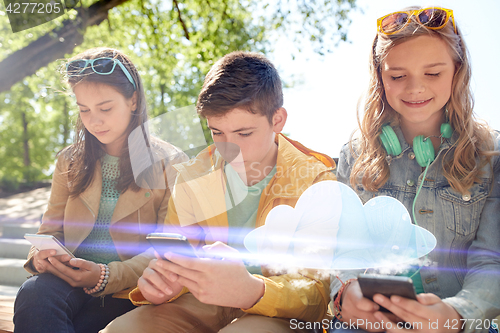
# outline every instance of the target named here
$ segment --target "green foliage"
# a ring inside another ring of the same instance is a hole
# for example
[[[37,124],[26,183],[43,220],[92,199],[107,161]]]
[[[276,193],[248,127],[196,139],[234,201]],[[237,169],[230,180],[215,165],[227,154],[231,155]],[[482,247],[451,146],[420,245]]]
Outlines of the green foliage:
[[[3,191],[11,192],[16,191],[19,187],[19,182],[17,177],[8,175],[6,175],[0,178],[0,189],[5,190]]]
[[[268,9],[275,14],[269,20],[268,24],[273,27],[269,31],[275,30],[278,34],[284,34],[293,41],[299,53],[306,47],[310,47],[316,52],[321,55],[332,52],[340,41],[348,41],[347,34],[350,21],[348,15],[352,10],[356,8],[356,0],[278,0]],[[294,57],[294,51],[291,50],[291,56]]]
[[[99,46],[113,47],[125,51],[138,68],[144,85],[151,118],[195,103],[205,75],[216,60],[233,50],[245,50],[267,53],[272,51],[273,39],[282,32],[292,36],[300,50],[307,41],[318,53],[330,52],[340,40],[346,40],[349,11],[355,8],[355,0],[280,0],[268,3],[256,0],[131,0],[109,11],[108,19],[97,26],[92,26],[86,29],[83,43],[75,48],[69,57],[86,49]],[[72,142],[72,129],[78,113],[74,99],[62,82],[61,69],[65,59],[59,59],[40,69],[35,74],[12,86],[11,90],[0,95],[0,179],[13,186],[20,182],[33,182],[50,176],[56,153]],[[43,25],[14,34],[11,32],[2,2],[0,2],[0,60],[31,43],[41,36],[62,25],[62,20],[75,18],[77,12],[73,10],[67,14]],[[177,119],[177,126],[192,126],[191,119]],[[81,5],[83,11],[97,0],[82,0]],[[205,121],[201,121],[207,142],[211,141]],[[24,133],[23,114],[28,124]]]

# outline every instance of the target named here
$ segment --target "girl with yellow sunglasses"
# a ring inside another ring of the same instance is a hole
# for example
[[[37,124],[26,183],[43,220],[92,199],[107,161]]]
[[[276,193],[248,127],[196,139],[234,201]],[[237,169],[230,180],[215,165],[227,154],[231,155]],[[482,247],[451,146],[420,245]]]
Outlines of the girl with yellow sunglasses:
[[[401,201],[413,216],[413,223],[431,231],[437,239],[437,246],[425,261],[402,273],[412,279],[417,293],[417,301],[397,296],[386,297],[378,293],[371,299],[364,298],[356,278],[358,272],[344,272],[337,277],[332,275],[331,291],[334,296],[337,318],[331,325],[331,332],[369,331],[374,332],[496,332],[497,323],[495,317],[500,314],[500,161],[499,153],[500,135],[485,124],[476,120],[473,114],[473,99],[470,85],[471,72],[467,48],[451,10],[439,7],[419,8],[413,7],[380,17],[377,22],[377,34],[374,39],[370,60],[370,83],[361,114],[359,134],[341,149],[336,178],[355,189],[363,202],[380,195],[392,196]],[[382,307],[388,309],[391,313],[379,311]]]

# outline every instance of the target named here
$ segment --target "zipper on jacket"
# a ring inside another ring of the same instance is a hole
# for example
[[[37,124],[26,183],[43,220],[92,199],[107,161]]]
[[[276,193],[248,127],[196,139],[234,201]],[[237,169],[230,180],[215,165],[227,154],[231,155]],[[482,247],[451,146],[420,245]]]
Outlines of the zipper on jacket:
[[[141,225],[140,211],[140,207],[138,210],[138,218],[139,230],[139,234],[142,234]]]
[[[94,219],[94,223],[96,219],[96,217],[94,213],[87,204],[81,197],[80,199],[84,204],[86,207],[91,213]]]

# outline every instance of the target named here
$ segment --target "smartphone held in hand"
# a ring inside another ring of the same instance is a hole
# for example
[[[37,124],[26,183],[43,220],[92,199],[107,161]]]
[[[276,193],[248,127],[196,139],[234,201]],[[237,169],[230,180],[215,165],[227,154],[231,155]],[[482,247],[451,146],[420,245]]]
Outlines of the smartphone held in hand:
[[[56,251],[56,255],[68,255],[72,258],[76,258],[75,257],[72,252],[67,249],[56,237],[52,235],[36,234],[24,234],[24,238],[31,242],[32,245],[40,251],[43,250],[48,250],[48,249]]]
[[[411,278],[403,276],[391,276],[367,274],[360,274],[358,277],[358,282],[364,297],[372,300],[375,294],[381,294],[389,298],[393,295],[397,295],[406,298],[416,300],[416,293]],[[386,308],[380,306],[380,311],[389,312]]]
[[[180,234],[172,233],[152,233],[148,234],[146,238],[153,247],[157,253],[163,257],[165,253],[170,252],[177,254],[194,258],[198,257],[194,249],[185,236]]]

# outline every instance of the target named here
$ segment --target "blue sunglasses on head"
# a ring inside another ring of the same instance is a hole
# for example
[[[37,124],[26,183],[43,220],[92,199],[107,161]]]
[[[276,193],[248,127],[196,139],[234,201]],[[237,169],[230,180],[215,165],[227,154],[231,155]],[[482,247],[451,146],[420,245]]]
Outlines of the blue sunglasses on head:
[[[66,69],[69,77],[78,75],[84,71],[90,63],[90,66],[95,73],[102,75],[107,75],[111,74],[114,70],[117,64],[118,64],[122,71],[128,79],[132,84],[135,90],[137,89],[134,81],[128,70],[126,68],[118,59],[114,58],[106,57],[91,59],[80,59],[74,60],[66,64]]]

